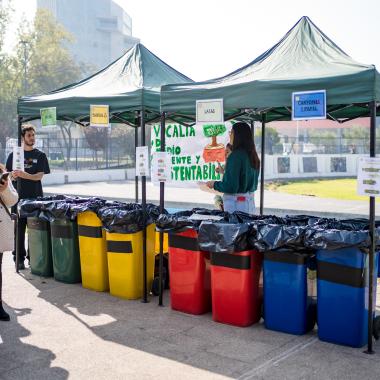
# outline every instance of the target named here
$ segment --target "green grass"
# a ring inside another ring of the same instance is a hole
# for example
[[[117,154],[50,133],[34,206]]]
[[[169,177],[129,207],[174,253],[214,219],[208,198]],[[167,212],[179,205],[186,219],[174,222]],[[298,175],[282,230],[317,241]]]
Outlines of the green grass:
[[[368,197],[358,196],[357,193],[357,179],[316,179],[314,180],[303,180],[281,181],[277,181],[271,182],[266,185],[266,189],[274,191],[283,192],[291,194],[313,196],[323,198],[330,198],[344,200],[361,200],[363,201],[368,200]]]

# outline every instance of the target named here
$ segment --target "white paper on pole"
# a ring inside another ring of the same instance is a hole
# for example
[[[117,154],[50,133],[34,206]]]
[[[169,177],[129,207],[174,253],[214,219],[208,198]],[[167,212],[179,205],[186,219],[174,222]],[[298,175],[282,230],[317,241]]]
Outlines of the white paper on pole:
[[[357,182],[357,189],[358,195],[376,197],[380,197],[380,158],[360,157],[359,160]]]
[[[153,152],[152,156],[151,173],[151,179],[153,183],[155,183],[171,181],[171,160],[170,155],[166,152]]]
[[[13,159],[12,166],[13,170],[19,170],[24,171],[24,152],[23,147],[15,146],[13,148]]]
[[[148,146],[143,146],[141,147],[136,147],[136,176],[148,176],[149,174],[149,155]]]

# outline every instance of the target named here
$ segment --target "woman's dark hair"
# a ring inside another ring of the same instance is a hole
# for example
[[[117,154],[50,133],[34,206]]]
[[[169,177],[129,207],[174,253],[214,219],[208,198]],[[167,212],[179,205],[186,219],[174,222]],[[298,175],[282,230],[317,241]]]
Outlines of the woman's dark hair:
[[[261,169],[260,168],[260,162],[253,139],[252,134],[250,127],[247,123],[243,122],[238,122],[233,125],[232,129],[234,133],[233,146],[233,151],[240,149],[246,151],[249,157],[251,162],[251,166],[257,170]]]

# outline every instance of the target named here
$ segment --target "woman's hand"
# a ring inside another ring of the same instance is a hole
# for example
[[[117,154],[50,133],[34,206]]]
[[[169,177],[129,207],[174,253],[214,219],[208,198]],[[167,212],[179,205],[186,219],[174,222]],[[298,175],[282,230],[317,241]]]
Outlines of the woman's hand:
[[[7,180],[3,182],[0,182],[0,193],[4,192],[8,186],[8,180]]]
[[[214,189],[214,182],[216,181],[208,181],[207,183],[206,181],[206,186],[211,189]]]

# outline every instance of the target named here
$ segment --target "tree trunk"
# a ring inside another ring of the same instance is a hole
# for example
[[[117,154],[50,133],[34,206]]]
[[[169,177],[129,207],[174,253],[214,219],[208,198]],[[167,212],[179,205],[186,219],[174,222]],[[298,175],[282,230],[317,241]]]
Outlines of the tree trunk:
[[[217,136],[212,136],[212,141],[211,145],[212,147],[216,147],[218,145],[217,142]]]

